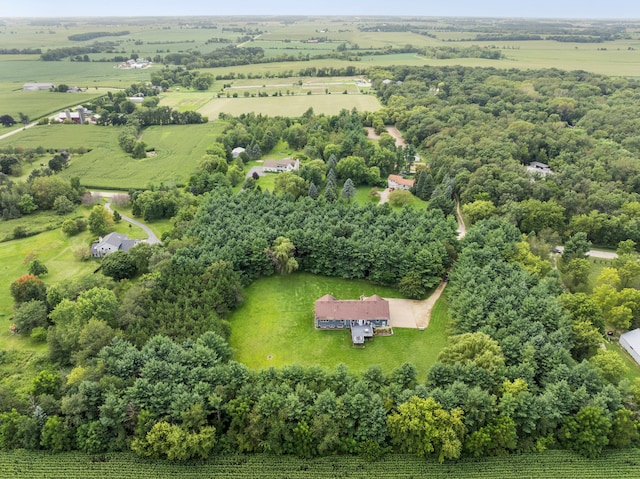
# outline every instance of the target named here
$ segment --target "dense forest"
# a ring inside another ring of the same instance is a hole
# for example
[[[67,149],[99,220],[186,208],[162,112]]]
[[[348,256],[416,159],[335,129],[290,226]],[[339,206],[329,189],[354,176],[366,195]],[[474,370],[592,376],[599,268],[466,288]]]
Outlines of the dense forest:
[[[556,70],[534,71],[475,69],[462,67],[422,68],[407,68],[371,73],[385,108],[372,116],[380,116],[385,123],[396,123],[404,132],[409,142],[424,149],[435,177],[455,177],[457,194],[469,210],[485,208],[479,217],[493,214],[510,220],[526,233],[537,232],[550,228],[566,236],[584,231],[592,243],[614,247],[621,241],[631,239],[640,244],[640,144],[638,112],[640,108],[640,83],[634,80],[606,77],[581,71],[567,72]],[[524,167],[534,162],[548,164],[553,174],[542,175],[528,174]],[[387,78],[397,80],[390,83],[381,82]]]
[[[0,447],[99,453],[130,449],[141,456],[184,460],[222,453],[262,452],[310,457],[335,454],[360,454],[372,460],[390,451],[447,459],[566,448],[594,458],[605,448],[638,446],[639,383],[624,378],[625,367],[616,352],[601,349],[606,329],[616,333],[640,324],[637,257],[640,178],[637,126],[640,83],[577,72],[425,67],[375,70],[370,74],[385,108],[375,113],[342,112],[334,116],[315,115],[311,109],[298,119],[252,115],[224,119],[230,124],[183,187],[131,192],[133,214],[146,219],[173,217],[173,230],[164,236],[165,246],[142,244],[104,258],[102,272],[46,286],[37,266],[11,284],[17,334],[46,336],[49,362],[27,387],[16,390],[0,384]],[[396,286],[407,296],[420,296],[437,284],[450,267],[448,303],[454,333],[425,379],[418,380],[413,364],[405,364],[386,375],[378,364],[357,375],[341,364],[332,370],[294,365],[257,371],[235,362],[227,340],[232,327],[227,315],[242,303],[243,287],[263,276],[303,271]],[[388,174],[409,170],[417,151],[426,165],[418,166],[415,192],[429,202],[419,210],[352,203],[354,185],[379,185]],[[299,172],[280,173],[273,192],[261,191],[249,177],[239,194],[230,189],[245,161],[272,150],[278,141],[286,141],[303,165]],[[29,196],[41,207],[79,200],[78,182],[58,184],[56,175],[3,186],[1,200],[10,206]],[[593,291],[573,293],[584,278],[586,255],[592,242],[618,247],[618,258],[602,271]],[[397,124],[411,145],[403,149],[385,132],[378,142],[368,141],[363,125],[383,132],[385,125]],[[453,208],[456,195],[472,226],[463,240],[457,241]],[[88,220],[92,232],[102,231],[112,219],[103,207],[95,205]],[[549,256],[552,243],[563,239],[565,250],[554,269]],[[525,167],[535,161],[550,165],[551,174],[530,173]],[[61,187],[40,198],[36,185]],[[3,168],[16,174],[18,165],[6,156]],[[232,158],[231,149],[246,146],[244,157]],[[112,99],[105,106],[117,110],[127,103]]]

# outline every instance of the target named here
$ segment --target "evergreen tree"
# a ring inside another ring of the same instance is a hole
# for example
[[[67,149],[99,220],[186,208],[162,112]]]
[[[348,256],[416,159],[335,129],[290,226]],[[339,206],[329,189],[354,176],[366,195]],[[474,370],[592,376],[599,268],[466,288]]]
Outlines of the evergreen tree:
[[[314,199],[314,200],[317,199],[319,194],[317,186],[312,182],[311,182],[309,187],[308,196]]]
[[[350,178],[348,178],[345,182],[342,189],[341,194],[342,198],[346,199],[349,202],[351,202],[351,199],[355,196],[356,192],[355,186]]]
[[[331,182],[328,182],[325,189],[324,196],[325,200],[332,202],[336,200],[337,198],[335,190],[335,188]]]

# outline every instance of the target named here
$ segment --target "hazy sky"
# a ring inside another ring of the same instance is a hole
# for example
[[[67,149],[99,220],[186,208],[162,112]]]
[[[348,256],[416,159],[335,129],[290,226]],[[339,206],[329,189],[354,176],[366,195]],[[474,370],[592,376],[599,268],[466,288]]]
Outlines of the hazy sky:
[[[557,18],[617,18],[640,19],[640,3],[636,0],[610,0],[604,1],[582,0],[542,0],[522,2],[517,0],[375,0],[368,1],[360,0],[243,0],[239,1],[209,0],[87,0],[68,1],[35,0],[0,0],[0,17],[13,16],[35,17],[54,16],[96,16],[205,15],[378,15],[455,16]]]

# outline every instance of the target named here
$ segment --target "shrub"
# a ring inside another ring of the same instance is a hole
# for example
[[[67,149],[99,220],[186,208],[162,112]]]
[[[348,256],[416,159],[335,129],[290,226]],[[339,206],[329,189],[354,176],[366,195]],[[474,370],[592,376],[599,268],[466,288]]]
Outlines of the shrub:
[[[48,273],[48,269],[44,263],[37,259],[35,259],[29,263],[28,270],[29,274],[31,274],[35,276],[40,277]]]
[[[402,206],[410,204],[413,198],[413,196],[409,191],[405,190],[393,190],[389,195],[389,203],[393,206]]]
[[[42,343],[46,342],[47,336],[47,330],[44,326],[40,326],[33,328],[29,337],[33,340],[37,342]]]

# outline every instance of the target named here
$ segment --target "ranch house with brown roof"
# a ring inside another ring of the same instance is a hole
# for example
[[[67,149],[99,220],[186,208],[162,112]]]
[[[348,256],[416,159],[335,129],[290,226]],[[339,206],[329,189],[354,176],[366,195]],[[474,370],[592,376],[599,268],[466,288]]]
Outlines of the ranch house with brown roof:
[[[389,305],[388,301],[376,295],[358,300],[339,300],[328,294],[315,301],[315,326],[319,329],[351,329],[353,345],[363,345],[366,338],[372,338],[376,327],[388,327],[390,318]]]
[[[414,184],[416,180],[410,179],[406,179],[401,176],[397,175],[388,175],[388,187],[391,189],[398,189],[409,190]]]

